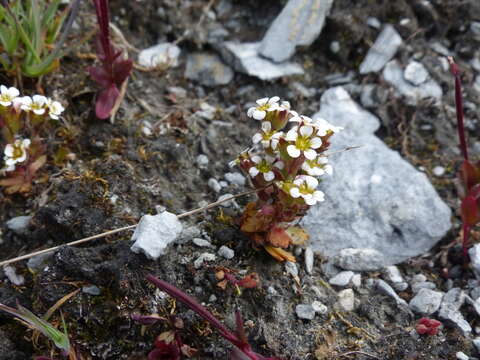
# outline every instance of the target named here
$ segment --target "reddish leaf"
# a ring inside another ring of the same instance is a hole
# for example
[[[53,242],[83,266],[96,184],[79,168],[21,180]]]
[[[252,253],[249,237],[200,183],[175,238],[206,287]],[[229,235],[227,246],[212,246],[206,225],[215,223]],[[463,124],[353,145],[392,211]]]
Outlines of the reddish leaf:
[[[286,248],[290,245],[292,239],[285,229],[279,226],[276,226],[271,229],[267,235],[267,242],[273,246],[275,247]]]
[[[478,223],[479,219],[479,212],[476,199],[472,196],[467,196],[462,200],[461,205],[461,213],[462,221],[470,226],[473,226]]]
[[[253,272],[253,273],[247,275],[242,279],[238,281],[237,285],[242,287],[245,288],[254,288],[259,286],[260,282],[260,278],[257,273]]]
[[[133,62],[129,59],[124,59],[126,60],[120,60],[116,62],[115,63],[113,67],[113,78],[118,87],[122,85],[123,83],[129,76],[132,70],[133,66]]]
[[[90,66],[92,67],[88,67],[88,71],[91,77],[101,86],[105,88],[107,88],[112,83],[112,79],[109,73],[103,67],[99,66]]]
[[[96,105],[96,116],[101,119],[105,119],[109,117],[114,106],[116,100],[119,95],[119,91],[115,84],[111,84],[109,87],[101,91],[97,100]]]
[[[468,192],[474,185],[475,185],[480,183],[480,171],[478,168],[468,161],[464,161],[461,166],[460,171],[460,173],[461,179]]]

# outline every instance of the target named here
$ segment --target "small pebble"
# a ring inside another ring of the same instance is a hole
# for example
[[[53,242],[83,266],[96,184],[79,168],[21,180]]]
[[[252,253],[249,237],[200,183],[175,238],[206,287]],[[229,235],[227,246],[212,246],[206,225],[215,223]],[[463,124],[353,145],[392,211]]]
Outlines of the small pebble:
[[[401,282],[397,283],[393,283],[393,288],[398,291],[404,291],[409,288],[407,287],[409,286],[407,282]]]
[[[209,302],[211,302],[211,303],[216,301],[217,299],[217,298],[213,293],[209,298]]]
[[[219,250],[218,249],[218,254],[224,258],[227,259],[231,259],[233,258],[235,254],[234,255],[234,250],[233,250],[226,246],[221,246]]]
[[[353,286],[357,288],[361,287],[362,280],[361,275],[362,274],[355,274],[350,280]]]
[[[3,270],[5,274],[11,283],[15,285],[20,286],[24,284],[25,282],[25,278],[21,275],[17,275],[16,272],[15,268],[14,268],[11,266],[4,266]]]
[[[347,286],[349,283],[354,274],[354,272],[350,271],[342,271],[329,280],[330,285],[341,286]]]
[[[444,175],[445,173],[445,168],[441,166],[435,166],[432,171],[435,176],[440,177]]]
[[[25,234],[28,230],[28,227],[30,222],[32,218],[32,216],[19,216],[11,219],[6,222],[6,224],[7,228],[11,230],[15,233],[19,235]]]
[[[207,261],[212,261],[216,260],[216,255],[211,253],[203,253],[194,261],[194,265],[195,269],[197,269],[201,268],[204,262]]]
[[[231,199],[231,200],[223,202],[220,205],[225,208],[237,205],[234,199]],[[233,197],[233,194],[228,193],[223,195],[222,195],[216,200],[219,201],[220,201]]]
[[[308,304],[298,304],[295,309],[297,316],[301,319],[309,320],[313,320],[315,316],[315,310],[313,306]]]
[[[218,181],[214,178],[210,178],[207,183],[210,189],[217,193],[218,193],[221,191],[222,187]]]
[[[338,294],[338,303],[343,311],[352,311],[354,310],[355,298],[354,293],[352,289],[347,289],[340,291]]]
[[[312,306],[315,312],[322,315],[327,313],[328,311],[328,307],[319,301],[314,301],[312,304]]]
[[[473,341],[472,341],[478,353],[479,352],[480,354],[480,337],[476,337],[478,338],[473,339]]]
[[[397,266],[392,265],[387,267],[383,269],[383,275],[384,279],[391,283],[399,283],[404,282],[404,279]]]
[[[412,279],[412,283],[420,282],[424,282],[427,281],[427,277],[425,275],[421,274],[418,274],[414,275]]]
[[[415,294],[419,292],[420,290],[424,288],[432,290],[436,289],[436,285],[434,283],[427,281],[423,282],[417,282],[412,285],[412,292]]]
[[[288,262],[285,262],[285,271],[289,274],[293,276],[294,278],[298,277],[298,269],[296,263],[290,261],[286,261]]]
[[[314,260],[314,254],[312,249],[309,245],[308,247],[306,247],[304,255],[305,261],[305,267],[306,271],[308,274],[312,274],[313,270]]]
[[[464,353],[460,351],[456,353],[456,358],[459,360],[469,360],[469,356],[468,356]]]
[[[245,186],[246,181],[245,177],[241,174],[237,172],[233,172],[235,173],[226,173],[224,176],[226,180],[230,183],[234,185],[241,186]]]
[[[209,162],[209,158],[205,155],[203,154],[199,154],[201,155],[198,155],[196,160],[197,164],[200,168],[206,168]]]
[[[267,288],[267,292],[271,295],[278,295],[278,293],[276,289],[272,286],[270,286]]]
[[[194,237],[193,242],[196,246],[203,247],[212,248],[213,246],[210,242],[204,239],[200,238],[195,238]]]
[[[97,286],[93,285],[89,285],[91,286],[86,286],[82,287],[82,292],[88,294],[88,295],[97,296],[101,294],[101,291]]]

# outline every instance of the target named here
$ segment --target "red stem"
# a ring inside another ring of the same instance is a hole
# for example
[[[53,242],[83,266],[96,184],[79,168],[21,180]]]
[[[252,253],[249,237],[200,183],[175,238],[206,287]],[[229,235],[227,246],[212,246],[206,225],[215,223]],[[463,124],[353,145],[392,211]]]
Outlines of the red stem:
[[[461,87],[461,83],[460,76],[457,64],[454,62],[453,57],[448,57],[452,73],[455,78],[455,101],[456,107],[457,125],[458,133],[460,141],[460,145],[463,157],[467,161],[469,160],[468,155],[467,144],[465,135],[464,122],[463,102],[462,98]]]

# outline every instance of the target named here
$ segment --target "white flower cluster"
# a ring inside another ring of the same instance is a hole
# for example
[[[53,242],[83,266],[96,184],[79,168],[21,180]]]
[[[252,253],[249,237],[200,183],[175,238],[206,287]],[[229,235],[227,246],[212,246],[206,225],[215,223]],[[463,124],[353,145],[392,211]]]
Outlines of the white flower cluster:
[[[251,165],[248,170],[249,175],[254,179],[261,175],[266,183],[276,180],[279,187],[293,198],[302,198],[307,205],[313,205],[317,202],[324,201],[324,193],[316,189],[319,182],[316,177],[326,174],[332,174],[332,168],[328,161],[327,157],[322,154],[326,149],[327,145],[323,146],[326,139],[333,134],[339,132],[343,128],[334,126],[324,119],[313,120],[307,116],[301,115],[291,109],[289,102],[285,101],[281,102],[279,96],[268,98],[263,98],[256,101],[257,106],[248,109],[247,115],[253,119],[261,121],[261,131],[253,136],[252,140],[255,146],[263,150],[264,155],[254,155],[250,157]],[[281,131],[288,123],[292,123],[293,127],[285,133]]]
[[[48,110],[48,114],[51,119],[58,120],[64,109],[61,103],[53,100],[42,95],[34,95],[33,97],[25,96],[21,97],[18,89],[14,87],[7,88],[5,85],[0,85],[0,105],[3,107],[8,107],[13,106],[27,112],[32,112],[36,115],[44,115]]]
[[[6,167],[2,170],[8,171],[7,172],[15,170],[16,164],[24,162],[27,158],[27,151],[31,143],[30,139],[16,139],[13,144],[7,144],[4,151],[4,159]]]

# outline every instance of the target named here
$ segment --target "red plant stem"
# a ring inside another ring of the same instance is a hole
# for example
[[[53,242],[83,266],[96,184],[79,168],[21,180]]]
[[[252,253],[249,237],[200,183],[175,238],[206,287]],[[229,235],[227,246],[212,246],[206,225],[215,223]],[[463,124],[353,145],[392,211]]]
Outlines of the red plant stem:
[[[470,225],[464,222],[462,226],[463,237],[462,246],[463,250],[463,254],[464,260],[467,260],[468,258],[468,248],[467,248],[469,237],[470,229],[471,229]]]
[[[468,154],[467,145],[465,136],[464,121],[463,103],[461,89],[461,83],[460,76],[457,64],[454,62],[453,57],[448,57],[452,73],[455,78],[455,102],[456,106],[457,126],[461,149],[464,160],[469,161]]]
[[[147,275],[145,278],[159,288],[178,300],[202,317],[218,330],[223,337],[231,342],[238,347],[242,347],[242,342],[227,328],[217,319],[204,307],[195,300],[189,296],[179,289],[170,284],[151,275]]]
[[[99,34],[105,56],[107,63],[111,63],[112,59],[109,31],[109,19],[108,0],[94,0],[94,3],[96,11],[97,19],[99,26],[100,30],[100,34]]]

